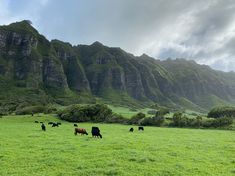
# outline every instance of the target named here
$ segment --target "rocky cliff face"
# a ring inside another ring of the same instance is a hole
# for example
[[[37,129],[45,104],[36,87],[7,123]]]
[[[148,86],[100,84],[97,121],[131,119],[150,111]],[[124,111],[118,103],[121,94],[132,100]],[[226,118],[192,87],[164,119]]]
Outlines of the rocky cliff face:
[[[0,86],[10,83],[8,87],[23,88],[33,90],[41,90],[38,92],[45,92],[46,96],[50,96],[50,93],[60,91],[59,95],[53,93],[54,98],[78,95],[78,97],[85,93],[88,95],[94,95],[102,98],[125,103],[129,102],[144,103],[156,103],[167,106],[174,107],[185,107],[193,109],[197,108],[201,109],[210,107],[220,103],[233,103],[235,99],[235,73],[226,73],[213,70],[206,66],[199,65],[194,62],[181,59],[161,61],[156,60],[146,55],[136,57],[118,48],[111,48],[104,46],[100,43],[96,42],[91,45],[83,45],[73,46],[68,43],[56,40],[50,42],[36,31],[26,20],[18,23],[14,23],[8,26],[0,26],[0,81]]]

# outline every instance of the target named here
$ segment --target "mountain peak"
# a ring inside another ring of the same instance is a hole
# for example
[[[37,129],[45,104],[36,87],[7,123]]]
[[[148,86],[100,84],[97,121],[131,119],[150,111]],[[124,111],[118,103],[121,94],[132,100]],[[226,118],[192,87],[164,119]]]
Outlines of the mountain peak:
[[[96,41],[90,45],[94,46],[104,46],[101,42],[97,41]]]
[[[11,31],[18,32],[24,34],[30,33],[31,34],[35,36],[37,36],[39,34],[37,30],[32,26],[32,22],[29,20],[22,20],[24,21],[15,22],[8,25],[0,26],[0,29]]]

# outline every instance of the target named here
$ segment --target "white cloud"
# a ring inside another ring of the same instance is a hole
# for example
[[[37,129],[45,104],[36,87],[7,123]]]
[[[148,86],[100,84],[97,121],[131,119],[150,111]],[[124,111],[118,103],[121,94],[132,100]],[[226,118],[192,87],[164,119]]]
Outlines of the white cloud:
[[[30,19],[38,30],[50,39],[56,38],[76,44],[82,43],[89,44],[97,40],[109,46],[118,46],[129,52],[139,55],[146,53],[153,57],[164,59],[169,57],[174,58],[182,58],[193,59],[199,63],[211,65],[214,68],[228,71],[235,70],[234,57],[235,59],[235,51],[234,47],[235,43],[235,0],[199,0],[195,1],[187,0],[179,0],[175,1],[169,0],[150,0],[146,1],[126,0],[111,1],[109,0],[69,0],[71,1],[63,0],[23,0],[19,1],[7,0],[0,0],[0,23],[4,24],[18,20]]]

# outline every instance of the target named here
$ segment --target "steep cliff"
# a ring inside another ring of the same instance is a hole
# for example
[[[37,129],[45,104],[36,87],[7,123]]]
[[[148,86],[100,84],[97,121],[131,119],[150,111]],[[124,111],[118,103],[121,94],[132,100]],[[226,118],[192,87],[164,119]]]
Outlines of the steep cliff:
[[[94,97],[100,98],[111,103],[134,105],[158,103],[158,104],[170,107],[177,108],[183,107],[196,110],[204,110],[218,104],[227,104],[235,102],[235,73],[232,72],[228,73],[213,70],[207,66],[199,65],[193,61],[189,61],[182,59],[159,61],[144,54],[138,57],[128,53],[119,48],[111,48],[96,42],[91,45],[82,45],[72,46],[71,44],[56,40],[49,41],[35,30],[28,21],[23,21],[0,27],[0,102],[2,108],[10,104],[12,109],[17,108],[26,104],[44,104],[56,102],[61,104],[65,104],[94,101]]]

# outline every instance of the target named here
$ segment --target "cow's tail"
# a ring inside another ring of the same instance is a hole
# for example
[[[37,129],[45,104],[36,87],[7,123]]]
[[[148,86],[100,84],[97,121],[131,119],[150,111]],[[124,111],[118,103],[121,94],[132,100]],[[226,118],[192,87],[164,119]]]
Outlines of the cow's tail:
[[[102,136],[103,135],[99,134],[100,138],[102,138]]]

